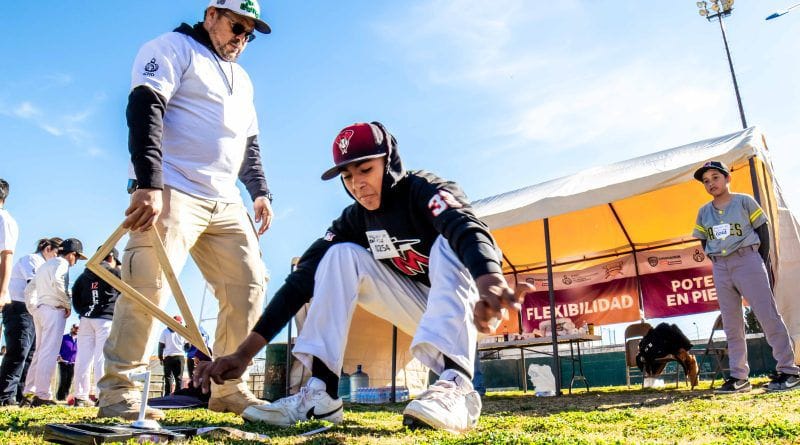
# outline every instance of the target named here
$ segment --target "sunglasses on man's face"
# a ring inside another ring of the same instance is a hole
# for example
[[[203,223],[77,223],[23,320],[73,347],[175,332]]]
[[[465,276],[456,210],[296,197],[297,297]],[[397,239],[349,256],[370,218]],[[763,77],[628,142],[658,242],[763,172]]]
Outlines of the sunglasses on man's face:
[[[232,26],[231,29],[232,33],[236,36],[243,34],[245,38],[246,42],[250,42],[254,40],[256,36],[255,37],[254,31],[247,31],[245,27],[242,23],[235,21],[229,17],[226,11],[223,11],[223,15],[228,19]]]

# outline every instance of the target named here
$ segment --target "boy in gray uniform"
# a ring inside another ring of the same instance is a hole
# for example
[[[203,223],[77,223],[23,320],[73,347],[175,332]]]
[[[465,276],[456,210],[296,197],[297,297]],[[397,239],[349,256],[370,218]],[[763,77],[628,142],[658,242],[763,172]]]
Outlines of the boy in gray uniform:
[[[694,178],[701,182],[713,200],[699,209],[693,236],[700,239],[706,253],[713,263],[713,275],[725,332],[727,337],[730,367],[730,376],[715,393],[747,392],[751,390],[744,324],[742,313],[742,295],[746,297],[760,323],[777,364],[775,373],[766,389],[770,391],[783,391],[800,387],[800,368],[796,366],[793,348],[786,326],[776,307],[767,266],[769,262],[769,236],[768,221],[758,203],[749,195],[730,192],[730,171],[721,161],[708,161],[694,173]]]

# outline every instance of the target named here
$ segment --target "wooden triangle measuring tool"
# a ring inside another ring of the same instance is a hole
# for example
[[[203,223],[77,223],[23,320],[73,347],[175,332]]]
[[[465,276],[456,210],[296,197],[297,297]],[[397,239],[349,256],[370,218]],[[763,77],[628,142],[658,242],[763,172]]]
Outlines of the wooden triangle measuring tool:
[[[108,239],[87,262],[86,267],[123,294],[120,297],[129,298],[145,312],[162,322],[180,335],[208,357],[213,357],[203,338],[166,253],[162,240],[155,226],[148,230],[157,258],[185,322],[186,326],[179,323],[157,305],[148,299],[138,291],[104,268],[101,264],[120,240],[129,230],[120,225]]]

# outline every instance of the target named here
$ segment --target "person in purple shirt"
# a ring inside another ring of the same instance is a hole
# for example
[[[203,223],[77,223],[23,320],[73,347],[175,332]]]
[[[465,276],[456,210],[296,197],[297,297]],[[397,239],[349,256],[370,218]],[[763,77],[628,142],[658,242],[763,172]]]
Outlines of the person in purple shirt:
[[[74,365],[77,354],[77,336],[79,328],[78,324],[73,324],[69,333],[63,335],[60,351],[58,358],[59,376],[59,384],[56,396],[56,400],[65,400],[68,394],[74,375]]]

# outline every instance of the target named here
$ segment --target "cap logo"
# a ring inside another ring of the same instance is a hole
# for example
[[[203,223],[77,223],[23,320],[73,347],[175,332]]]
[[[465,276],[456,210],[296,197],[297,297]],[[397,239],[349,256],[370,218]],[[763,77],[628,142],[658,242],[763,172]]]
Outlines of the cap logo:
[[[240,5],[240,9],[247,12],[251,13],[255,18],[259,18],[259,12],[254,5],[252,0],[244,0]]]
[[[339,138],[337,142],[337,145],[342,155],[346,154],[349,146],[350,140],[354,134],[354,130],[345,130],[340,133]]]

